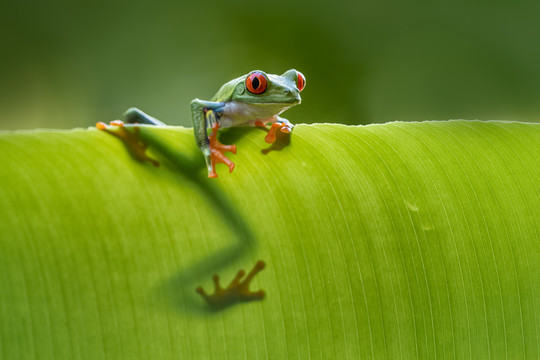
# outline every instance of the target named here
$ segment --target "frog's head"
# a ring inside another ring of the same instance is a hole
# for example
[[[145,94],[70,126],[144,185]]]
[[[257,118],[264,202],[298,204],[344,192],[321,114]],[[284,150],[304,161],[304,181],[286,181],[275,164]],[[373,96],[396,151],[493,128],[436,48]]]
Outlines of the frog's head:
[[[305,76],[292,68],[281,75],[266,74],[265,72],[258,70],[253,71],[239,79],[234,91],[232,100],[248,103],[273,104],[290,104],[291,106],[300,104],[301,100],[300,93],[303,89],[305,85]]]

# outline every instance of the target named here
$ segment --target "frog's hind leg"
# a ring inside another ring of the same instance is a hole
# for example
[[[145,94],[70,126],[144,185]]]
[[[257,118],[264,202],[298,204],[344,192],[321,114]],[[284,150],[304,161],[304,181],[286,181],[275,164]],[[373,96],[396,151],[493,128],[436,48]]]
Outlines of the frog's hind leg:
[[[143,124],[159,126],[164,126],[166,125],[162,122],[145,113],[138,108],[132,107],[127,110],[124,114],[124,118],[126,123],[133,124]]]
[[[124,122],[120,120],[115,120],[110,122],[110,126],[102,122],[97,122],[96,127],[100,130],[110,134],[120,139],[125,145],[133,157],[142,162],[149,161],[155,166],[159,166],[159,162],[145,154],[149,145],[142,141],[139,136],[140,130],[139,126],[130,126],[129,130],[124,126]],[[132,124],[136,123],[143,124],[147,124],[159,126],[164,126],[164,124],[141,111],[135,108],[130,108],[124,115],[127,122]]]

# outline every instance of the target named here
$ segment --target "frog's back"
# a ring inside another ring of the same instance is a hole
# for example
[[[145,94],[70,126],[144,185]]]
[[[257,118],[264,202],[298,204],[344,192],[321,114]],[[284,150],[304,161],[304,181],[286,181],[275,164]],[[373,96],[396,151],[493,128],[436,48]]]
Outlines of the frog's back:
[[[228,102],[232,100],[233,94],[236,87],[239,83],[243,83],[248,75],[245,75],[238,78],[232,80],[223,85],[213,97],[210,101],[221,102]]]

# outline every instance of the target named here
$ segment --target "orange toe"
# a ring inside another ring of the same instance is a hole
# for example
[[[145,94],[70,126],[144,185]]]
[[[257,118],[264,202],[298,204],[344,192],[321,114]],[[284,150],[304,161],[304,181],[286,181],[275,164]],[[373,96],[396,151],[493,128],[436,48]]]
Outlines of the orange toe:
[[[268,134],[266,135],[265,140],[268,143],[274,143],[276,140],[276,130],[282,126],[280,123],[273,123],[270,128]]]

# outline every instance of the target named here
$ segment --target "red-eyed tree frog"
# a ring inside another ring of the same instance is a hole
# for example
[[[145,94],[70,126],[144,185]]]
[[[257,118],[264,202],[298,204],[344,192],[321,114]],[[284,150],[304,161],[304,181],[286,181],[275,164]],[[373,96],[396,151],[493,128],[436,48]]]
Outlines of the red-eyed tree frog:
[[[286,133],[290,133],[294,125],[279,115],[291,107],[301,103],[300,92],[305,88],[306,78],[298,71],[291,69],[280,75],[267,74],[259,69],[230,81],[221,87],[217,93],[210,101],[195,99],[191,102],[191,108],[195,139],[205,159],[209,177],[214,178],[218,176],[215,170],[215,165],[220,162],[226,164],[231,172],[236,165],[223,154],[226,152],[236,153],[236,145],[222,145],[217,138],[217,132],[219,128],[242,126],[256,126],[265,127],[271,123],[269,131],[264,140],[268,143],[273,143],[276,139],[276,130]],[[126,122],[164,126],[165,124],[136,108],[130,108],[125,114]],[[144,155],[145,148],[141,148],[142,153],[141,160],[153,161]],[[122,121],[113,121],[110,125],[123,126]],[[106,125],[98,122],[97,127],[106,131]]]

